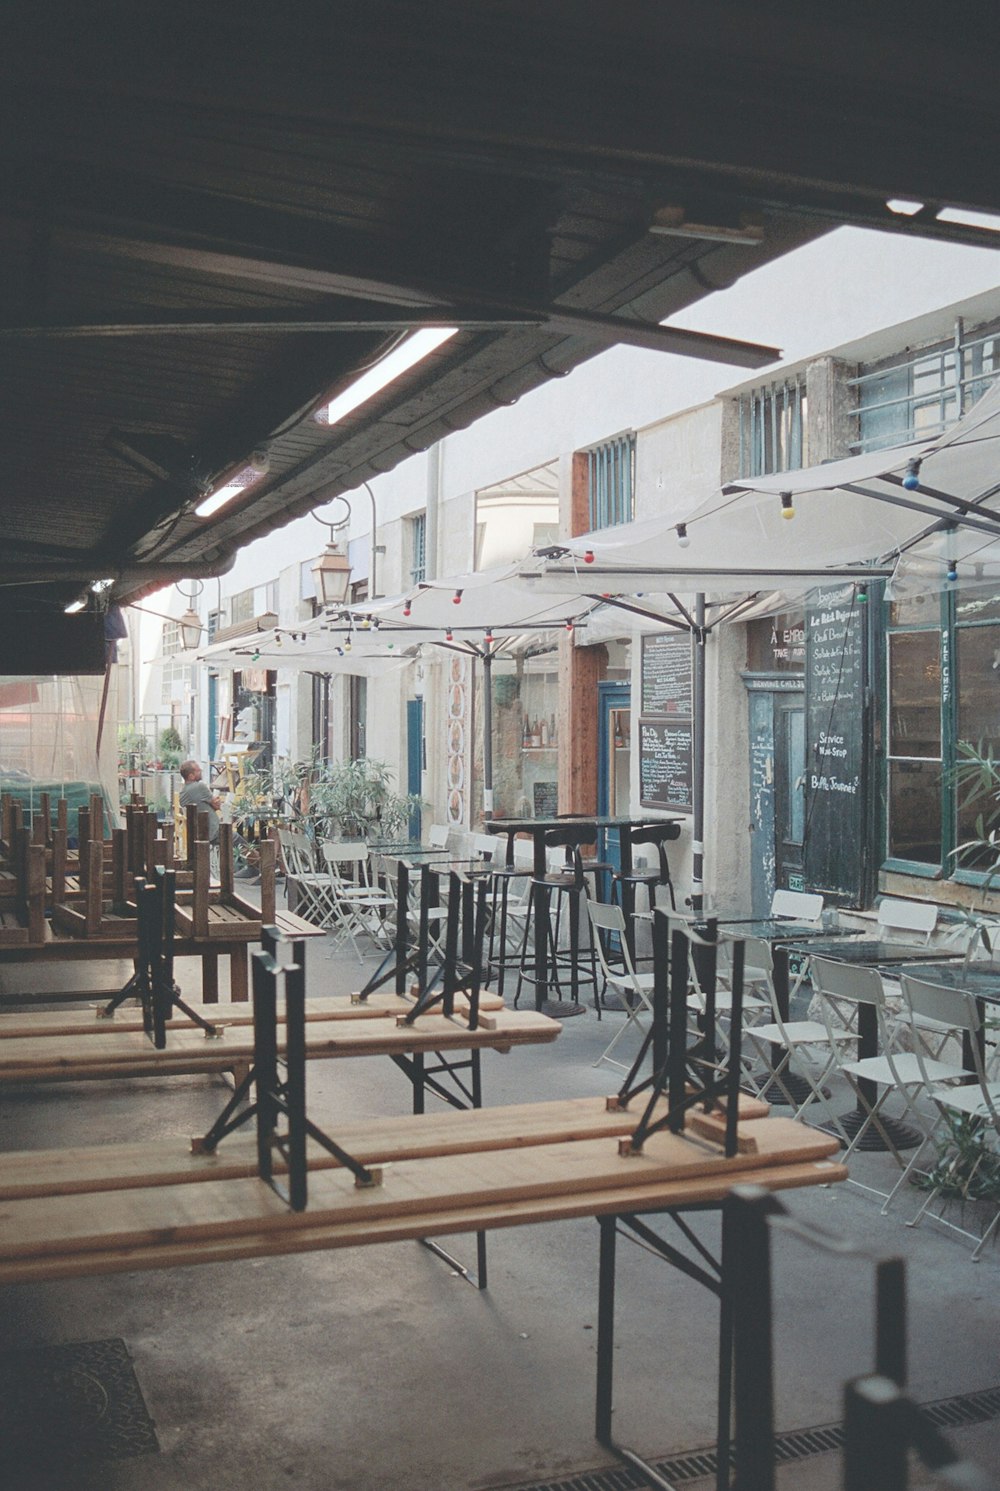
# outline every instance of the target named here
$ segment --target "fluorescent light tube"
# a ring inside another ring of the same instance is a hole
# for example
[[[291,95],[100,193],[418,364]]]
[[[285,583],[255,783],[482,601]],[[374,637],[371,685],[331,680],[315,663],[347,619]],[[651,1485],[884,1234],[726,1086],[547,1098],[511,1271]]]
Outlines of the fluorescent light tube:
[[[457,333],[457,328],[424,328],[410,336],[379,362],[364,373],[330,402],[322,412],[323,422],[333,425],[362,405]]]

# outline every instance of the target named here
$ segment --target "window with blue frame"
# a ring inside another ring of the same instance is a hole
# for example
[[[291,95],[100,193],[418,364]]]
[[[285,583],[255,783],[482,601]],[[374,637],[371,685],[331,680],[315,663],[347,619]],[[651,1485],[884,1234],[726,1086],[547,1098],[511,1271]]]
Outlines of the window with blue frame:
[[[807,428],[808,404],[804,374],[795,374],[780,382],[762,386],[739,396],[739,475],[747,477],[800,469],[808,465]]]
[[[634,517],[635,495],[636,440],[635,432],[626,432],[584,452],[587,460],[589,530],[602,529],[631,521]]]
[[[984,323],[968,331],[959,319],[950,338],[878,362],[862,365],[848,386],[855,391],[856,405],[852,412],[857,431],[851,450],[865,452],[931,438],[947,430],[982,396],[1000,374],[1000,322]]]
[[[971,790],[959,767],[965,746],[981,753],[1000,754],[1000,598],[971,591],[914,597],[891,605],[886,636],[886,856],[890,867],[965,879],[984,870],[982,851],[970,846],[980,835],[983,821],[997,805],[991,796]]]

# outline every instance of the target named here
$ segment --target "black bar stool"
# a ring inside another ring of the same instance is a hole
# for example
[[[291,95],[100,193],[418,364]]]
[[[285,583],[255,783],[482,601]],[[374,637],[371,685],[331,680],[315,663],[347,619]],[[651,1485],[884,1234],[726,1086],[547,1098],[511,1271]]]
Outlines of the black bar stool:
[[[649,844],[655,846],[657,853],[657,863],[653,868],[634,869],[627,874],[617,871],[613,873],[612,900],[619,899],[627,918],[634,909],[635,891],[643,886],[647,890],[650,912],[654,909],[656,889],[661,886],[667,887],[671,908],[676,909],[675,895],[666,850],[666,843],[678,840],[680,833],[680,823],[673,821],[649,825],[632,831],[631,842],[633,847]]]
[[[537,905],[541,902],[545,909],[545,927],[535,927],[535,937],[541,936],[547,939],[552,984],[558,991],[561,984],[560,971],[568,962],[570,1003],[577,1007],[580,982],[588,982],[593,986],[595,1008],[600,1016],[597,962],[590,922],[586,920],[588,968],[580,967],[580,933],[583,903],[587,896],[587,874],[592,873],[596,865],[583,859],[582,846],[596,842],[597,832],[594,823],[577,823],[550,830],[545,835],[546,849],[565,849],[565,862],[560,868],[548,871],[543,877],[532,876],[532,886],[540,895],[532,898],[521,947],[521,963],[514,1002],[517,1006],[523,982],[534,983],[534,962],[529,950],[531,927]],[[569,946],[559,946],[559,932],[564,901],[569,925]],[[555,921],[551,914],[552,895],[557,897]]]
[[[523,952],[523,938],[519,936],[512,944],[513,950],[508,946],[513,924],[521,934],[530,908],[533,852],[530,844],[517,842],[510,835],[508,862],[501,864],[495,860],[491,867],[491,902],[487,961],[490,977],[496,972],[497,979],[496,992],[503,997],[506,972],[520,969]]]

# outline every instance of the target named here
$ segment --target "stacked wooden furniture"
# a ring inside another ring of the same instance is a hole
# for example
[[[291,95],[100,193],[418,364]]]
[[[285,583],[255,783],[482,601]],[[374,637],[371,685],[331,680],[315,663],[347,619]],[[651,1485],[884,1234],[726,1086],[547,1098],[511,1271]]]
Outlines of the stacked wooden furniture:
[[[274,925],[276,914],[275,879],[276,858],[274,840],[264,840],[260,847],[260,906],[242,898],[235,889],[232,826],[222,823],[219,834],[219,881],[214,883],[211,876],[210,845],[206,838],[193,841],[191,858],[193,873],[190,901],[179,898],[175,915],[178,933],[204,940],[221,939],[260,942],[262,925]]]
[[[133,887],[136,876],[149,875],[159,866],[174,869],[180,886],[175,956],[200,956],[202,964],[202,998],[212,1003],[219,998],[219,957],[229,959],[231,998],[245,1001],[249,994],[248,949],[259,937],[264,918],[294,937],[322,936],[322,930],[275,906],[273,847],[263,848],[260,909],[233,893],[230,827],[222,825],[222,863],[227,868],[218,888],[211,885],[207,823],[201,822],[202,838],[190,840],[192,865],[176,864],[171,824],[160,825],[140,801],[126,808],[126,826],[103,837],[103,806],[99,797],[78,814],[79,850],[68,850],[64,802],[54,828],[44,811],[35,814],[32,828],[25,826],[20,802],[4,797],[0,824],[3,877],[0,881],[0,962],[131,959],[136,955],[137,929]],[[94,997],[61,990],[31,995],[33,1002]],[[195,893],[195,865],[199,884]]]

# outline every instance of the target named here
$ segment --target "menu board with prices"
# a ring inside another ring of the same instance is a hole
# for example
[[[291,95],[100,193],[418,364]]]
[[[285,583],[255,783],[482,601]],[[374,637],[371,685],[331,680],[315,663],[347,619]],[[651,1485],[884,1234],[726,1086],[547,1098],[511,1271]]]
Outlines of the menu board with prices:
[[[640,804],[645,807],[691,811],[693,792],[692,642],[689,634],[647,634],[641,638],[641,711],[639,727]]]

